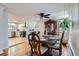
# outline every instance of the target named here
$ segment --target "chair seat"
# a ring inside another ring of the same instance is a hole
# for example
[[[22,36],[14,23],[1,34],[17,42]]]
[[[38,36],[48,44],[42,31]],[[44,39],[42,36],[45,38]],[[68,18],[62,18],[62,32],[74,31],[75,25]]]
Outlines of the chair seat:
[[[41,46],[40,48],[41,52],[41,54],[43,54],[49,49],[46,47]]]
[[[58,44],[60,44],[60,41],[55,42]]]
[[[53,47],[53,48],[57,48],[58,49],[59,48],[59,44],[55,44]]]

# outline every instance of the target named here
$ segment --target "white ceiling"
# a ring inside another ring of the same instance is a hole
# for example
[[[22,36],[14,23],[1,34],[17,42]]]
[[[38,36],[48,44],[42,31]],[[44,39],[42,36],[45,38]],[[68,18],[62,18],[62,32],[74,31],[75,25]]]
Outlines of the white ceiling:
[[[52,4],[44,3],[37,3],[39,4],[35,3],[37,4],[31,3],[32,4],[27,3],[23,4],[25,3],[11,3],[7,4],[3,4],[8,7],[8,10],[15,14],[20,16],[25,17],[29,15],[31,15],[42,12],[53,14],[55,14],[61,12],[63,9],[64,11],[64,4],[62,3],[63,4],[57,3],[50,3]]]
[[[7,4],[2,4],[6,6],[9,12],[21,17],[26,18],[31,17],[29,16],[34,16],[39,13],[42,12],[51,14],[51,16],[52,18],[62,16],[64,15],[64,5],[66,4],[62,3],[5,3]]]

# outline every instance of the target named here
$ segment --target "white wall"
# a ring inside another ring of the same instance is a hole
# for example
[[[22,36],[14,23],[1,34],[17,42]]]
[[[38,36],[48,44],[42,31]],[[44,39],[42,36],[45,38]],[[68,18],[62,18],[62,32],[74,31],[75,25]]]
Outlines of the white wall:
[[[8,34],[7,36],[8,32],[8,23],[7,10],[5,9],[6,8],[0,5],[0,52],[3,48],[4,49],[8,47]]]
[[[40,31],[40,34],[41,36],[44,35],[45,26],[44,21],[45,20],[39,20],[36,25],[38,31]]]
[[[74,54],[74,55],[78,55],[79,57],[79,17],[78,19],[79,15],[78,16],[79,9],[78,11],[79,6],[76,2],[75,4],[71,4],[69,10],[69,14],[71,17],[72,22],[73,20],[73,27],[71,29],[70,34],[70,38],[69,42],[71,47]]]

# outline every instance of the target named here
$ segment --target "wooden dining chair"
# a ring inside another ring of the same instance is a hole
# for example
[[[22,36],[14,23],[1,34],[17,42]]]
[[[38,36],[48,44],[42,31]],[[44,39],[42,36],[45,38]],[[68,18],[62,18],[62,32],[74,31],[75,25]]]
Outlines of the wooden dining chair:
[[[55,53],[58,49],[59,53],[58,51],[57,56],[61,56],[62,54],[62,43],[63,39],[64,35],[63,37],[64,33],[63,31],[61,38],[62,39],[57,40],[55,44],[53,46],[49,45],[50,49],[55,50]],[[55,54],[54,52],[53,55]]]
[[[34,32],[32,32],[32,33],[28,35],[28,38],[31,49],[31,56],[35,55],[36,57],[36,55],[40,56],[44,55],[42,56],[45,56],[48,49],[49,48],[43,47],[42,48],[40,41],[40,37],[38,36],[39,35]]]

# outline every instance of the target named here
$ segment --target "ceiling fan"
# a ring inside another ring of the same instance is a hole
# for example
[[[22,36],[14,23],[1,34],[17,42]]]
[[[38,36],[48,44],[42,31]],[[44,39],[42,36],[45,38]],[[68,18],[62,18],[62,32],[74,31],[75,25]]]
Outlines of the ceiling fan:
[[[49,18],[50,14],[41,13],[37,14],[39,15],[41,19],[44,18]]]

